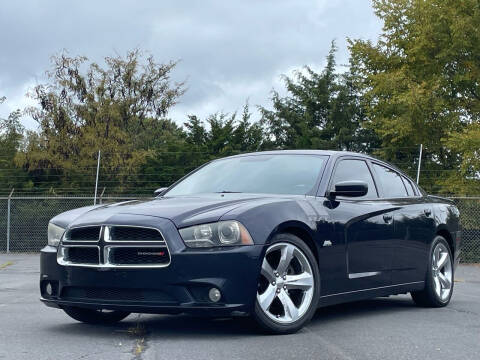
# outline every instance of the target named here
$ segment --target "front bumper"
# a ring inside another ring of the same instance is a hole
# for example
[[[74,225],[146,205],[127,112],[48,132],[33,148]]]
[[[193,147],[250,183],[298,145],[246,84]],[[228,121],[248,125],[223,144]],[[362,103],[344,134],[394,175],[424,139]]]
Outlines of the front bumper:
[[[56,257],[57,249],[49,246],[41,250],[41,266],[40,283],[41,299],[47,306],[59,308],[70,306],[99,309],[119,310],[131,312],[150,313],[190,313],[206,315],[227,315],[252,312],[255,298],[263,248],[262,244],[219,249],[194,250],[179,246],[170,246],[171,264],[164,268],[134,268],[130,269],[110,268],[93,268],[58,265]],[[221,300],[215,303],[208,298],[208,292],[213,286],[221,291]],[[46,286],[49,282],[53,290],[53,295],[49,296],[46,291]]]

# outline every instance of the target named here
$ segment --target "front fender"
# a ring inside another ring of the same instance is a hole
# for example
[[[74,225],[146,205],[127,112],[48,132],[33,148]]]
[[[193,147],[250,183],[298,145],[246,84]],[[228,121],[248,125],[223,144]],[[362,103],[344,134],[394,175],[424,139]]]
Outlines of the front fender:
[[[266,203],[251,207],[241,207],[234,209],[223,216],[221,220],[238,220],[247,228],[256,244],[264,245],[269,244],[273,236],[290,228],[296,228],[308,234],[314,242],[315,240],[317,247],[321,238],[330,236],[319,228],[327,223],[328,216],[326,212],[322,212],[321,208],[317,208],[314,203],[317,200],[305,198],[305,199],[286,200],[279,202]]]

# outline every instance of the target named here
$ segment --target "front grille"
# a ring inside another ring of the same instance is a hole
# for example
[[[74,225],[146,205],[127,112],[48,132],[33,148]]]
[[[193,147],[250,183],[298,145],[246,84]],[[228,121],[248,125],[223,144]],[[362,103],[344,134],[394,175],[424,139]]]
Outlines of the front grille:
[[[175,299],[166,293],[160,290],[127,289],[123,288],[106,288],[84,287],[64,287],[61,294],[61,298],[73,300],[78,299],[117,301],[129,301],[165,303],[174,303]]]
[[[71,263],[80,264],[90,264],[90,265],[94,264],[99,265],[99,252],[97,247],[67,247],[64,251],[64,260]]]
[[[164,267],[170,264],[170,256],[167,244],[160,231],[152,228],[120,225],[104,225],[102,226],[90,226],[73,228],[68,230],[59,247],[57,258],[60,265],[112,267]]]
[[[136,227],[118,226],[112,226],[110,229],[110,241],[162,241],[164,240],[161,234],[158,230],[149,228]]]
[[[108,259],[109,263],[117,265],[159,265],[169,263],[169,258],[168,249],[165,247],[114,247],[109,249],[109,254]]]
[[[65,238],[66,241],[98,241],[100,236],[101,226],[91,226],[89,227],[83,227],[75,228],[71,229],[66,233]]]

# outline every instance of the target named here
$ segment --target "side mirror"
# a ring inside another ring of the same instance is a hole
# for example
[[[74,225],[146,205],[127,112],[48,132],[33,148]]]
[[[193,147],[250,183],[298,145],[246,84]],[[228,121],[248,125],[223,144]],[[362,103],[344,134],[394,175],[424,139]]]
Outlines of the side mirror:
[[[344,181],[335,184],[335,190],[329,192],[328,196],[333,199],[337,196],[352,197],[360,197],[366,195],[368,192],[368,184],[362,181]]]
[[[155,197],[163,195],[163,193],[169,188],[165,187],[161,187],[163,188],[159,188],[154,191],[154,195]]]

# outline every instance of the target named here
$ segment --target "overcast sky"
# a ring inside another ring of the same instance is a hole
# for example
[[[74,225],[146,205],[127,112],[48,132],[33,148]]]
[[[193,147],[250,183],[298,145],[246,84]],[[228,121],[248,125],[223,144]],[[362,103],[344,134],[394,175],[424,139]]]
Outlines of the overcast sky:
[[[29,103],[24,94],[36,84],[44,82],[51,55],[65,49],[72,55],[84,55],[93,61],[101,62],[104,57],[117,54],[124,55],[129,49],[138,48],[150,52],[158,61],[181,60],[174,72],[175,79],[187,80],[188,91],[168,116],[181,124],[189,113],[203,117],[217,111],[233,112],[241,109],[248,97],[250,105],[269,105],[271,89],[282,90],[280,76],[307,64],[318,70],[324,65],[331,41],[335,39],[339,48],[337,60],[340,65],[348,61],[346,37],[376,40],[381,24],[372,11],[370,0],[227,0],[172,1],[168,0],[92,1],[15,0],[2,2],[0,9],[0,94],[8,99],[0,108],[0,117],[5,117],[13,110]],[[35,129],[35,122],[24,117],[25,126]]]

